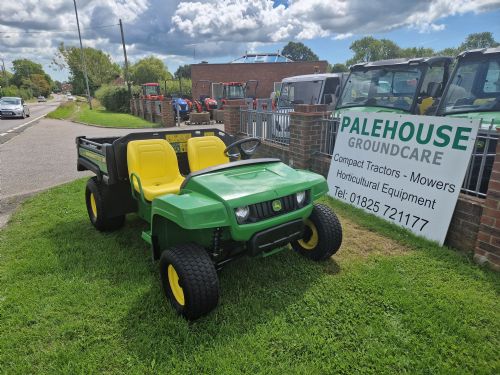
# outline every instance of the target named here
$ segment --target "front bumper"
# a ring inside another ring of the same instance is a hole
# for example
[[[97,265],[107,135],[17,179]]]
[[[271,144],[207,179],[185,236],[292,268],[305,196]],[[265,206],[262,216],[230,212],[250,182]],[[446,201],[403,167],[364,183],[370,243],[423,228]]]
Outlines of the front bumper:
[[[267,251],[284,246],[293,241],[299,240],[303,237],[304,225],[302,218],[289,222],[264,230],[253,235],[251,239],[247,243],[247,247],[249,251],[250,255],[254,256]]]
[[[0,116],[3,117],[16,117],[21,116],[23,115],[23,111],[15,110],[0,110]]]

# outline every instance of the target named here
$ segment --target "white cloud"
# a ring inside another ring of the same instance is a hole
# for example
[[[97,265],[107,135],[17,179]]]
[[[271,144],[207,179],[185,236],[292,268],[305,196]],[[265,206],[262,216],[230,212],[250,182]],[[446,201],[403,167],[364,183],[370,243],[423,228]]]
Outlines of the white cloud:
[[[353,36],[353,33],[347,32],[349,33],[341,33],[336,35],[331,39],[336,40],[342,40],[347,39]]]

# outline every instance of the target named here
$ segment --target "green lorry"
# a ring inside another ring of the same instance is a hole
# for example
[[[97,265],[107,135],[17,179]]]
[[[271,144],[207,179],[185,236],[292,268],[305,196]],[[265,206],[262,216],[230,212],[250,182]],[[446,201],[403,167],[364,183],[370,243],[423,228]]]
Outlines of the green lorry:
[[[347,111],[404,113],[417,114],[426,114],[441,95],[448,79],[450,66],[454,60],[450,57],[431,57],[429,58],[403,58],[361,63],[356,64],[350,67],[350,74],[343,89],[336,107],[338,116]]]
[[[324,177],[306,170],[296,170],[276,159],[265,158],[251,159],[260,142],[257,138],[236,139],[222,131],[215,129],[200,130],[144,132],[134,133],[121,137],[94,138],[80,137],[76,139],[78,154],[77,167],[79,171],[90,170],[96,175],[87,182],[85,197],[89,219],[97,230],[106,231],[119,229],[124,223],[126,214],[135,213],[149,224],[141,237],[151,246],[153,259],[158,260],[161,280],[165,294],[178,313],[191,320],[206,314],[216,307],[219,297],[219,287],[217,271],[227,263],[241,256],[267,256],[284,250],[288,244],[300,254],[315,261],[326,260],[338,251],[342,241],[342,227],[336,215],[325,205],[315,204],[315,200],[327,193],[328,187]]]

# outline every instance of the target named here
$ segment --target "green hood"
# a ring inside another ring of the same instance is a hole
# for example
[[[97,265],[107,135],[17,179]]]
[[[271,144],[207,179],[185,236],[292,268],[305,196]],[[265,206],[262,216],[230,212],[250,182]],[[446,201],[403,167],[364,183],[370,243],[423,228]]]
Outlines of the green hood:
[[[252,164],[241,166],[237,166],[192,177],[187,183],[183,190],[194,191],[223,202],[228,202],[229,206],[236,207],[274,199],[308,189],[313,189],[313,196],[323,194],[328,190],[325,179],[320,175],[306,171],[296,170],[281,162],[267,162],[269,163]]]
[[[394,109],[382,107],[364,106],[359,106],[355,107],[349,107],[337,109],[336,111],[339,115],[345,112],[355,111],[371,113],[390,113],[403,114],[407,114],[408,112],[398,109]]]
[[[484,128],[488,126],[493,122],[494,126],[496,127],[500,126],[500,112],[468,112],[470,113],[449,114],[445,117],[466,118],[473,120],[478,119],[482,120],[482,127]]]

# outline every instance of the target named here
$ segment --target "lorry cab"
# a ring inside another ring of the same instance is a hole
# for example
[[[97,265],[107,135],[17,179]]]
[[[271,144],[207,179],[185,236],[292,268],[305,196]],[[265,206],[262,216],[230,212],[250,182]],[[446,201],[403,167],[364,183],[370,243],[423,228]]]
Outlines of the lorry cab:
[[[434,107],[436,102],[441,96],[449,76],[450,66],[454,60],[450,57],[433,57],[429,58],[403,58],[361,63],[351,66],[349,76],[337,103],[338,114],[353,110],[367,112],[388,112],[395,113],[426,114]]]
[[[277,109],[282,110],[291,109],[296,104],[326,104],[330,111],[334,109],[343,84],[346,80],[348,75],[345,73],[326,73],[324,74],[312,74],[289,77],[282,80],[280,93],[277,103]]]
[[[436,114],[440,116],[465,117],[472,119],[481,119],[483,128],[492,125],[496,127],[500,126],[500,47],[488,48],[465,51],[458,55],[456,65],[437,109]]]

